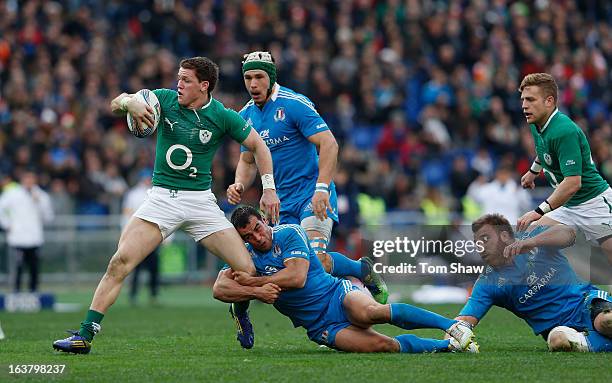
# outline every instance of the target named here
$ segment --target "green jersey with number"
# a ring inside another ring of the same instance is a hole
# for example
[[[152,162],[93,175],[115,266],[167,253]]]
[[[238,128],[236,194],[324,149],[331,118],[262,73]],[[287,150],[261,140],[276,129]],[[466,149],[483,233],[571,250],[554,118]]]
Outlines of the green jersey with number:
[[[251,128],[235,111],[225,108],[223,104],[212,98],[209,103],[197,110],[189,109],[179,105],[177,92],[169,89],[158,89],[153,91],[159,100],[161,108],[160,121],[157,130],[156,156],[152,183],[153,185],[175,190],[205,190],[210,189],[212,180],[211,171],[211,164],[216,151],[227,134],[241,144],[247,137]]]
[[[556,109],[540,131],[534,124],[530,125],[532,135],[534,139],[536,151],[546,177],[554,189],[568,176],[581,176],[581,187],[563,206],[576,206],[595,197],[605,191],[609,186],[599,173],[592,160],[590,147],[583,131],[567,116]]]

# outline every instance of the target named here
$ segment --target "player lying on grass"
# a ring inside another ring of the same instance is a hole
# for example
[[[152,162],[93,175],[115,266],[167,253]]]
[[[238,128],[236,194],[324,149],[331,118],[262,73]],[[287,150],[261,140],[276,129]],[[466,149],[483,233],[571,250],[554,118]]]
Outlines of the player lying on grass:
[[[612,301],[608,293],[579,278],[571,267],[566,257],[561,254],[558,249],[570,246],[575,242],[575,231],[566,225],[536,226],[516,241],[510,223],[502,215],[490,214],[480,218],[471,225],[475,241],[481,241],[484,249],[480,255],[489,267],[482,273],[474,286],[471,296],[456,319],[465,321],[475,326],[493,305],[505,308],[526,321],[536,335],[542,335],[551,351],[577,351],[590,352],[612,351]]]
[[[231,221],[246,242],[259,276],[252,276],[244,272],[225,269],[220,272],[213,288],[214,297],[225,302],[238,302],[254,299],[273,304],[277,310],[291,319],[295,327],[305,327],[309,338],[316,343],[349,352],[399,352],[410,353],[456,351],[464,350],[477,352],[477,345],[473,340],[473,333],[467,324],[406,304],[398,303],[383,305],[378,303],[347,280],[334,277],[325,272],[320,261],[310,246],[304,229],[295,224],[279,225],[273,228],[268,225],[257,210],[249,206],[243,206],[236,209],[231,216]],[[392,338],[374,331],[371,325],[388,323],[404,329],[433,328],[444,330],[452,338],[443,340],[420,338],[411,334],[405,334]],[[253,332],[248,320],[241,323],[244,332]]]

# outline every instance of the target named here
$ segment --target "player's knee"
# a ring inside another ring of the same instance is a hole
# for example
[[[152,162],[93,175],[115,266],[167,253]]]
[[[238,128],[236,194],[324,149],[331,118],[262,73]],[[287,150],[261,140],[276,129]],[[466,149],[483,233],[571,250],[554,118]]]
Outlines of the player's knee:
[[[129,263],[128,262],[128,258],[124,252],[122,252],[120,247],[111,259],[107,268],[106,275],[108,277],[119,281],[123,281],[130,271]]]
[[[257,274],[256,269],[254,265],[253,264],[249,264],[247,267],[247,272],[248,274],[253,276]]]
[[[558,332],[551,332],[547,340],[549,351],[555,352],[560,351],[571,351],[571,345],[565,333],[557,331]]]
[[[587,352],[589,348],[584,334],[572,328],[565,326],[559,326],[552,329],[548,336],[547,340],[549,351],[555,352],[558,351],[572,351]]]
[[[252,276],[256,275],[256,269],[253,263],[251,262],[249,262],[244,265],[243,266],[244,271],[250,275]]]

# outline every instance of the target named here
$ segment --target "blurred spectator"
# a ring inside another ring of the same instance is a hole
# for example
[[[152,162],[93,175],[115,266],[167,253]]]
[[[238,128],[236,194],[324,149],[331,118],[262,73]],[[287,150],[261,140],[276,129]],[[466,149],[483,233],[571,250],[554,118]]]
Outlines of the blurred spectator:
[[[502,165],[495,171],[495,178],[489,182],[482,176],[472,183],[468,190],[468,196],[481,206],[483,214],[499,213],[508,219],[511,224],[515,225],[521,215],[533,207],[529,193],[518,184],[515,180],[516,176],[513,172],[511,167],[507,165]]]
[[[450,175],[450,189],[452,194],[455,199],[459,200],[466,195],[469,185],[475,180],[478,175],[476,171],[468,166],[468,162],[464,156],[459,155],[454,158]]]
[[[482,148],[477,151],[476,155],[472,158],[471,163],[472,168],[478,172],[480,176],[484,176],[486,178],[490,177],[493,173],[494,169],[494,164],[489,152],[487,149]]]
[[[428,186],[424,197],[421,203],[421,208],[425,216],[425,223],[428,225],[447,225],[451,223],[451,218],[448,200],[443,195],[440,189],[436,187]]]
[[[29,289],[32,293],[38,290],[39,258],[38,251],[44,242],[43,231],[43,224],[53,220],[54,214],[50,198],[47,193],[38,186],[36,173],[31,170],[26,170],[21,173],[19,184],[4,191],[0,197],[0,223],[7,232],[7,242],[10,249],[10,256],[14,257],[15,271],[15,279],[14,290],[18,293],[21,289],[22,274],[26,265],[30,272]]]

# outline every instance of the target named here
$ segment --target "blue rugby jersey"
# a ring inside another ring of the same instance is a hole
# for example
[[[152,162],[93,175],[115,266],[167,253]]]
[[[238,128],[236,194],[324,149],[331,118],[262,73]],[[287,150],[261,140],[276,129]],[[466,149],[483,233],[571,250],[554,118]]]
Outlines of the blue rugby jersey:
[[[315,145],[308,141],[308,137],[330,129],[315,109],[314,104],[306,97],[276,83],[270,98],[261,110],[251,99],[239,113],[260,135],[269,148],[271,153],[274,165],[274,175],[277,194],[281,202],[281,212],[291,211],[299,218],[300,212],[294,211],[312,198],[319,173],[318,162],[318,156]],[[337,221],[337,216],[335,212],[330,216]],[[246,151],[246,147],[241,147],[241,151]],[[332,182],[330,190],[335,187]]]
[[[582,301],[589,291],[596,289],[593,285],[580,279],[575,273],[565,256],[560,253],[558,249],[541,247],[515,257],[512,264],[498,268],[488,266],[475,283],[471,296],[459,315],[476,317],[480,320],[493,305],[505,308],[526,321],[537,335],[560,325],[579,328],[584,327]],[[539,227],[529,232],[528,237],[537,235],[547,228]]]
[[[300,258],[307,259],[310,263],[306,281],[303,288],[282,291],[274,305],[277,310],[291,319],[295,327],[301,326],[307,329],[316,326],[326,311],[333,292],[342,283],[340,279],[336,278],[325,272],[321,263],[315,253],[310,247],[305,231],[298,225],[291,224],[287,225],[279,225],[272,228],[273,232],[272,248],[267,252],[259,252],[247,243],[247,248],[251,255],[258,275],[271,275],[285,268],[284,262],[293,258]]]

